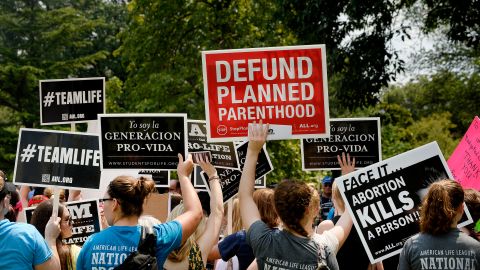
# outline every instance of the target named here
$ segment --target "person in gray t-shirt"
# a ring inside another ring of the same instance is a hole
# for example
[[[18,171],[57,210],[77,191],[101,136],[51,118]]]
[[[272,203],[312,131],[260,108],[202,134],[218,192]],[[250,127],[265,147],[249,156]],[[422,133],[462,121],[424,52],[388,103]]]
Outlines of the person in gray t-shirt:
[[[420,233],[410,238],[405,244],[400,255],[398,270],[417,269],[480,269],[480,243],[457,229],[457,224],[463,214],[464,191],[458,183],[452,180],[442,180],[432,184],[423,202],[420,213]]]
[[[319,210],[319,193],[304,182],[287,180],[281,182],[276,188],[274,194],[274,202],[277,213],[283,223],[283,230],[273,230],[260,220],[260,215],[252,195],[254,189],[255,173],[258,156],[266,140],[268,132],[268,125],[264,125],[260,124],[253,124],[249,126],[249,140],[246,158],[240,182],[239,193],[240,210],[243,223],[247,231],[247,243],[251,245],[257,261],[258,269],[275,269],[279,270],[288,269],[295,269],[316,270],[320,266],[327,266],[333,270],[339,269],[335,256],[338,249],[343,243],[351,230],[352,224],[351,217],[347,214],[343,215],[334,227],[321,235],[316,235],[313,230],[312,225]],[[353,171],[355,160],[351,161],[349,156],[342,155],[339,161],[344,173]]]

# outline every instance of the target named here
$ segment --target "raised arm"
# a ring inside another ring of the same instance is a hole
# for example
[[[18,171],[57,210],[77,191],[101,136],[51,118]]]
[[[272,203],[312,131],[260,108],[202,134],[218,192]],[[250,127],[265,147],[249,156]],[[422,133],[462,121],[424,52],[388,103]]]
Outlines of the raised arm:
[[[259,154],[266,140],[268,128],[268,124],[263,126],[261,120],[259,124],[255,124],[255,122],[249,126],[249,132],[248,136],[249,140],[245,162],[242,173],[239,189],[239,200],[242,223],[247,231],[253,223],[261,218],[257,206],[253,200],[253,196],[255,177],[256,166]]]
[[[183,161],[183,158],[181,154],[178,154],[179,162],[177,168],[178,179],[180,183],[181,187],[182,194],[184,206],[184,213],[176,218],[175,220],[181,224],[182,228],[182,245],[196,229],[202,217],[202,209],[200,201],[196,192],[190,181],[190,176],[193,170],[193,164],[192,157],[193,156],[189,155],[187,160]]]
[[[204,172],[208,175],[208,179],[210,188],[210,206],[211,212],[209,216],[206,224],[206,228],[204,234],[199,238],[197,242],[201,250],[203,263],[206,267],[207,260],[210,252],[212,248],[218,241],[221,226],[223,217],[223,196],[220,184],[220,179],[214,166],[210,162],[209,160],[204,160],[203,156],[200,156],[198,164],[199,164]]]
[[[334,227],[328,231],[333,233],[337,239],[339,243],[338,250],[342,246],[349,234],[353,224],[351,217],[348,211],[345,211],[340,218]],[[341,157],[337,155],[337,159],[341,167],[342,175],[347,174],[354,171],[355,165],[355,158],[351,159],[349,154],[342,153]]]

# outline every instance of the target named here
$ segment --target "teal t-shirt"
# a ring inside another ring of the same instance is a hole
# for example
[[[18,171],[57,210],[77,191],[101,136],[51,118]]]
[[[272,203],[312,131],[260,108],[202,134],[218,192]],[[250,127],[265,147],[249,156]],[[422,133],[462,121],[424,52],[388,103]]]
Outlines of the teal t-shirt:
[[[141,225],[135,226],[112,226],[104,230],[89,237],[83,246],[77,261],[77,270],[108,269],[112,269],[123,262],[130,253],[137,250],[138,244],[140,239]],[[180,247],[182,236],[182,228],[180,223],[176,221],[156,225],[152,228],[156,231],[157,240],[156,251],[157,265],[162,267],[168,255],[173,249]]]
[[[0,250],[2,255],[0,257],[0,269],[6,269],[31,270],[33,266],[41,264],[49,260],[52,255],[52,253],[45,240],[35,227],[29,224],[23,223],[13,223],[6,219],[1,221],[0,222]]]

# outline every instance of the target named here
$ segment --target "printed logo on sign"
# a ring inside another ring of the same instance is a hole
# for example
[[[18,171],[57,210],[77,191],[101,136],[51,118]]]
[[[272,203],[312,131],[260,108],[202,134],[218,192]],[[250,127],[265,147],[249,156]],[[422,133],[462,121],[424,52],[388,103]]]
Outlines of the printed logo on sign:
[[[217,133],[220,135],[225,135],[227,132],[227,127],[224,125],[219,125],[217,128]]]
[[[49,183],[50,181],[50,174],[42,174],[42,182],[45,183]]]

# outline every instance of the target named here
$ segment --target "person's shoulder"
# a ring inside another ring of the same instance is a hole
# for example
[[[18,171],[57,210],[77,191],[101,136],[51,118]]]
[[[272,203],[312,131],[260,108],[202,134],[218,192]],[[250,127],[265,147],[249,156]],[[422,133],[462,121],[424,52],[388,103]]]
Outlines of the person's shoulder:
[[[480,248],[480,242],[463,232],[459,231],[458,234],[459,234],[458,236],[460,241],[468,245],[476,248]]]
[[[24,234],[39,233],[37,229],[32,225],[27,223],[19,222],[12,222],[11,225],[11,229],[16,233]]]

